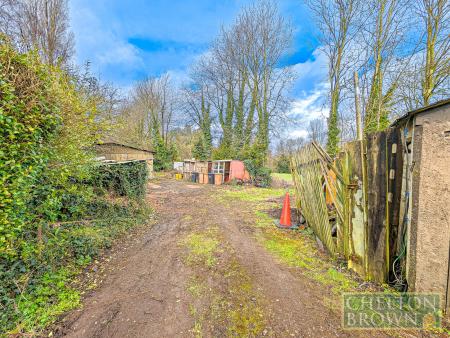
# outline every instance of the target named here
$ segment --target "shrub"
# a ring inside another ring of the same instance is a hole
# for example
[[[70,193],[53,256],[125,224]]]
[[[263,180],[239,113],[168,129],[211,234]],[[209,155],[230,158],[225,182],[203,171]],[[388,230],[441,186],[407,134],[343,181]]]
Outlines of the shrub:
[[[280,173],[290,173],[290,160],[289,156],[283,154],[279,156],[278,160],[277,158],[276,169],[279,174]]]
[[[17,249],[20,245],[22,231],[29,216],[27,205],[34,187],[47,164],[50,156],[49,142],[55,136],[60,120],[51,98],[51,77],[48,71],[33,54],[18,54],[6,43],[0,40],[0,192],[0,259],[12,260],[18,255]]]
[[[260,187],[269,187],[271,183],[271,171],[268,167],[257,166],[253,160],[245,160],[244,163],[246,168],[250,175],[251,180],[254,185]]]
[[[34,333],[49,324],[62,312],[78,305],[79,296],[70,286],[70,277],[79,271],[79,266],[87,264],[101,249],[110,245],[113,238],[123,233],[135,224],[144,222],[147,214],[144,206],[134,201],[144,196],[146,174],[145,163],[129,165],[119,173],[109,171],[107,175],[112,175],[117,194],[135,198],[131,201],[112,204],[111,200],[98,195],[98,186],[94,186],[92,156],[88,150],[96,141],[96,136],[101,127],[96,118],[98,97],[94,97],[73,78],[59,69],[42,64],[34,53],[20,54],[0,38],[0,309],[0,334],[9,332],[19,334],[26,332]]]
[[[114,193],[120,196],[124,196],[134,198],[142,198],[145,194],[148,175],[147,165],[145,161],[132,161],[134,162],[116,163],[109,164],[107,163],[94,167],[94,172],[92,178],[92,185],[97,188],[104,189],[112,193]]]

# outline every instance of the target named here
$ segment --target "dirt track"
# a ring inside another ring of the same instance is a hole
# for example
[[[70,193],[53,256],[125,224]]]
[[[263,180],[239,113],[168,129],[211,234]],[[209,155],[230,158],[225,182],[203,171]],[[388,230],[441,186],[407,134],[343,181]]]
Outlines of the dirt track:
[[[324,305],[324,291],[323,287],[276,261],[253,237],[255,229],[251,225],[245,205],[220,204],[212,195],[217,193],[217,187],[206,185],[196,185],[170,180],[160,180],[150,185],[148,199],[157,212],[157,223],[146,228],[138,238],[130,239],[128,244],[107,263],[107,276],[101,286],[85,298],[83,308],[68,314],[58,334],[70,337],[168,337],[201,336],[222,336],[229,335],[230,314],[238,313],[238,325],[254,326],[254,334],[260,336],[290,337],[314,337],[349,336],[354,333],[341,329],[340,316]],[[213,231],[221,246],[217,254],[217,264],[213,268],[188,263],[186,247],[182,245],[183,239],[193,233],[201,233],[205,231]],[[206,286],[202,296],[195,297],[188,289],[193,280]]]

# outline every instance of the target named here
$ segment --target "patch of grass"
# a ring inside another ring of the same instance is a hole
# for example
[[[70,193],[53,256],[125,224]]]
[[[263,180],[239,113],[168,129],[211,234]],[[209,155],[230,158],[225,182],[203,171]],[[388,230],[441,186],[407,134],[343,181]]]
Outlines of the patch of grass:
[[[199,337],[210,330],[212,335],[217,334],[218,327],[220,332],[226,332],[226,336],[241,337],[253,337],[261,333],[265,325],[264,312],[250,278],[236,259],[233,248],[223,241],[217,229],[208,229],[202,232],[196,232],[189,234],[181,243],[190,251],[186,261],[189,265],[194,263],[194,267],[207,267],[209,277],[201,280],[197,277],[192,277],[186,287],[187,291],[191,294],[196,303],[189,305],[190,312],[194,319],[194,327],[190,330],[194,336]],[[220,264],[218,264],[219,253],[224,253],[224,257],[221,257]],[[207,305],[199,306],[198,303]]]
[[[248,187],[233,187],[233,189],[223,190],[221,193],[225,195],[225,197],[242,201],[253,202],[258,202],[265,201],[270,198],[276,198],[280,197],[284,195],[286,191],[285,189],[264,188]]]
[[[193,335],[197,338],[199,338],[203,337],[202,332],[202,322],[196,320],[194,324],[194,326],[191,331]]]
[[[211,307],[211,315],[214,321],[223,324],[227,331],[227,336],[232,337],[252,337],[260,335],[265,326],[265,320],[263,308],[260,300],[249,277],[245,271],[236,260],[231,260],[226,268],[226,271],[223,276],[226,283],[228,292],[224,295],[213,295]]]
[[[199,298],[203,293],[206,287],[203,282],[202,282],[196,278],[192,278],[189,282],[187,288],[188,292],[195,298]]]
[[[314,280],[324,285],[329,286],[334,293],[339,294],[343,292],[347,292],[355,289],[358,285],[351,277],[337,270],[332,263],[320,257],[318,251],[315,247],[313,241],[309,238],[297,233],[289,233],[280,231],[277,229],[267,229],[258,237],[263,246],[280,260],[287,265],[301,268],[304,274]]]
[[[264,228],[269,227],[274,225],[275,220],[271,217],[265,212],[258,210],[255,211],[256,218],[257,216],[255,226],[259,228]]]
[[[322,284],[331,286],[334,294],[339,294],[353,290],[359,285],[356,282],[346,275],[344,273],[340,272],[333,267],[329,267],[326,272],[322,271],[316,272],[318,271],[312,271],[311,277]]]
[[[288,182],[288,183],[292,183],[293,181],[292,175],[289,173],[273,173],[271,174],[272,178],[282,180]]]
[[[76,273],[66,268],[62,268],[57,271],[45,273],[40,279],[35,287],[31,289],[25,294],[17,297],[17,306],[21,316],[21,321],[13,333],[18,333],[24,331],[34,333],[35,330],[38,331],[55,321],[58,316],[67,311],[77,307],[80,303],[80,296],[79,292],[68,286],[70,280]]]
[[[186,260],[190,263],[196,263],[203,264],[208,267],[212,267],[216,264],[217,260],[215,256],[219,245],[219,241],[216,237],[216,230],[210,229],[204,232],[198,233],[193,233],[187,236],[183,243],[189,250],[189,254]]]
[[[241,268],[237,267],[238,268],[236,281],[239,283],[234,284],[230,289],[231,293],[235,294],[234,305],[227,314],[230,324],[228,328],[230,336],[249,337],[254,337],[261,333],[265,325],[263,310],[253,290],[253,286],[249,278]]]

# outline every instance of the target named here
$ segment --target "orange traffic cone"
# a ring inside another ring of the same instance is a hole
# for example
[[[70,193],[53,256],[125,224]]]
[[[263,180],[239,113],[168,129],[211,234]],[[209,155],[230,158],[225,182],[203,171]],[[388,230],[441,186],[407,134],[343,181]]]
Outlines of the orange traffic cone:
[[[290,199],[289,194],[290,193],[286,192],[281,215],[280,220],[280,226],[285,227],[292,227],[291,218]]]

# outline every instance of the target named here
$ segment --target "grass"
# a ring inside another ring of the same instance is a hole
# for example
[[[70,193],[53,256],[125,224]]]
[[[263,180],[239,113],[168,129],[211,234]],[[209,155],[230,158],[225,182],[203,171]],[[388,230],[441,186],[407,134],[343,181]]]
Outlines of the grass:
[[[223,323],[229,337],[252,337],[260,335],[265,326],[264,311],[258,296],[250,279],[246,272],[235,259],[231,259],[226,266],[222,274],[228,291],[225,295],[221,294],[213,296],[213,300],[211,306],[211,314],[215,322],[219,322]]]
[[[330,288],[333,293],[337,294],[354,290],[358,285],[348,273],[342,272],[335,266],[331,260],[326,258],[319,252],[313,239],[305,232],[292,232],[282,231],[276,228],[274,224],[275,220],[264,211],[276,207],[282,207],[279,202],[273,202],[273,200],[284,195],[287,189],[238,187],[226,190],[222,193],[228,201],[240,201],[245,203],[241,208],[254,209],[254,226],[260,230],[259,234],[257,238],[266,250],[272,254],[285,264],[289,266],[300,268],[304,275],[325,286]],[[278,177],[289,176],[291,174],[273,174]]]
[[[268,228],[258,237],[264,247],[286,265],[301,268],[304,275],[325,286],[330,287],[333,293],[337,294],[354,290],[359,285],[348,274],[338,271],[332,262],[321,256],[316,247],[313,240],[307,235],[300,232],[293,232],[289,233],[273,228]],[[262,221],[266,218],[258,218],[257,223]]]
[[[289,173],[272,173],[271,175],[273,179],[283,180],[284,181],[288,183],[293,183],[293,179],[291,174]]]
[[[218,230],[210,229],[205,232],[199,233],[193,233],[187,236],[187,237],[184,241],[185,246],[189,249],[189,253],[187,259],[188,262],[191,263],[203,264],[208,267],[213,267],[216,263],[217,260],[215,256],[218,250],[219,240],[215,238],[215,234]]]
[[[265,212],[258,210],[256,210],[255,213],[256,217],[256,221],[255,226],[259,228],[265,228],[270,227],[274,225],[274,219],[271,217]]]
[[[223,193],[226,198],[238,200],[248,202],[260,202],[265,201],[270,198],[275,198],[280,197],[284,195],[286,191],[285,189],[264,188],[246,187],[234,187],[231,189],[223,190]]]
[[[187,289],[190,294],[195,298],[199,298],[204,292],[206,288],[205,284],[197,278],[191,278],[191,279],[188,284]]]
[[[189,310],[194,319],[194,325],[190,332],[196,337],[202,337],[209,330],[213,331],[220,327],[221,332],[226,331],[226,336],[252,337],[260,334],[265,327],[264,314],[251,280],[244,269],[238,263],[233,250],[220,236],[218,229],[212,228],[201,231],[197,230],[190,234],[181,242],[188,251],[187,264],[200,268],[199,274],[204,275],[204,268],[209,269],[208,278],[201,279],[197,276],[190,279],[186,288],[195,301],[189,306]],[[220,265],[218,259],[220,254],[224,254],[220,259]]]

